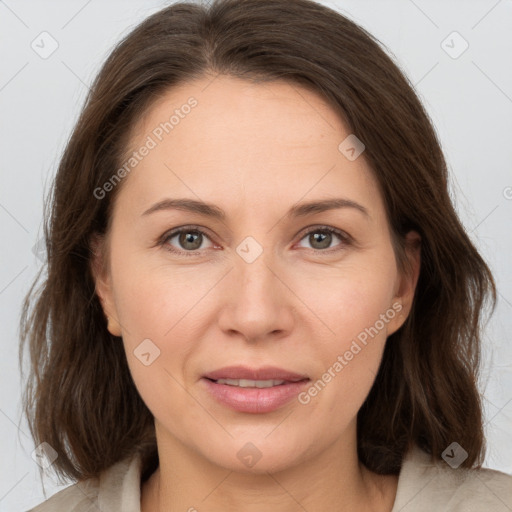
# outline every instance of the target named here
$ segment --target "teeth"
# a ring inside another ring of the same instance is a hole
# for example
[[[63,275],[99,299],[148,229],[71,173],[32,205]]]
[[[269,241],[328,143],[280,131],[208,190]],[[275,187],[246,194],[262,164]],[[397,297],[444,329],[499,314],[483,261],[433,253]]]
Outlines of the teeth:
[[[232,386],[245,387],[267,388],[283,384],[286,381],[282,380],[260,380],[238,379],[218,379],[216,382],[219,384],[224,384]]]

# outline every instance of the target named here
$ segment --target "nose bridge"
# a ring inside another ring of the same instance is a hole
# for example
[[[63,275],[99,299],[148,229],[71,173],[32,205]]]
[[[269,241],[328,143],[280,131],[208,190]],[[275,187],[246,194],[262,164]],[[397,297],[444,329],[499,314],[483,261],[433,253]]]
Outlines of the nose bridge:
[[[276,278],[274,272],[270,271],[273,265],[271,254],[274,252],[268,245],[264,247],[254,236],[247,236],[239,244],[236,248],[236,253],[238,257],[235,264],[236,278],[240,283],[241,287],[241,291],[258,295],[262,293],[266,295],[270,291],[269,287],[274,289],[276,284]],[[267,236],[267,244],[271,239]],[[255,297],[256,301],[259,298]]]
[[[292,318],[288,295],[285,287],[278,276],[279,272],[275,270],[276,265],[272,256],[274,252],[270,247],[264,247],[255,237],[249,236],[242,240],[236,248],[236,257],[234,261],[234,268],[220,316],[220,324],[223,330],[239,331],[247,339],[255,340],[275,331],[290,331]],[[265,239],[270,241],[270,236]]]
[[[276,257],[277,253],[275,245],[278,241],[278,229],[271,229],[275,222],[276,213],[263,206],[248,200],[242,191],[240,198],[240,204],[237,217],[239,225],[236,235],[240,237],[237,245],[233,247],[235,252],[234,256],[236,287],[239,300],[246,300],[245,295],[253,295],[251,305],[262,299],[266,299],[258,307],[263,307],[281,294],[279,288],[283,286],[274,274],[279,265]],[[268,295],[272,290],[272,298]]]

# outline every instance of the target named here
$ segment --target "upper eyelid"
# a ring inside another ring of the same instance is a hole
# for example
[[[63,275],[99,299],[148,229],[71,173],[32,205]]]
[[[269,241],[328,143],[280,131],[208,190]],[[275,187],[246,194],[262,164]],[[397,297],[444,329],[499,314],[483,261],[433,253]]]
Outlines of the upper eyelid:
[[[174,228],[169,230],[162,235],[162,240],[166,240],[175,236],[182,232],[189,231],[193,232],[196,231],[201,233],[207,236],[211,241],[212,237],[210,231],[206,228],[201,227],[196,225],[184,225],[186,226]]]
[[[300,230],[294,237],[294,238],[302,234],[302,235],[299,241],[312,232],[319,231],[331,231],[344,242],[353,241],[352,237],[345,231],[341,229],[326,225],[322,225],[314,225],[308,226]],[[197,225],[185,225],[185,226],[174,228],[164,233],[161,239],[164,242],[178,235],[184,231],[197,231],[207,236],[212,243],[216,243],[212,238],[208,229]],[[195,252],[193,251],[185,251],[188,252]]]

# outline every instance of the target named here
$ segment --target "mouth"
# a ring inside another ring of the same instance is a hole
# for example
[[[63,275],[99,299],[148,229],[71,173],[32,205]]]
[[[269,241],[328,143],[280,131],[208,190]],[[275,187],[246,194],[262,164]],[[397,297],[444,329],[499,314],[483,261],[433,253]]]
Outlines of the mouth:
[[[205,374],[203,377],[215,381],[221,380],[262,382],[271,381],[297,382],[309,378],[307,375],[276,367],[270,366],[258,368],[252,368],[244,366],[228,366]]]
[[[261,380],[239,379],[220,379],[216,380],[212,379],[207,379],[214,383],[245,388],[257,388],[261,389],[284,385],[294,381],[278,380]]]
[[[258,369],[253,369],[237,366],[239,367],[227,367],[207,374],[201,378],[207,392],[216,402],[239,412],[252,413],[267,413],[278,409],[289,403],[310,381],[309,377],[301,374],[273,367],[269,367]]]

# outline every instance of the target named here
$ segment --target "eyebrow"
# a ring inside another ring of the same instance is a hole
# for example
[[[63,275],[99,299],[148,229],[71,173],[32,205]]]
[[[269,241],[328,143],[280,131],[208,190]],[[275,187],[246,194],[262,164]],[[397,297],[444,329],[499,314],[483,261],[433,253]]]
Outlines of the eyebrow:
[[[223,221],[226,219],[226,214],[221,208],[213,204],[191,199],[174,199],[168,198],[158,202],[145,211],[142,215],[143,216],[159,211],[175,209],[194,213]],[[371,217],[367,209],[362,205],[354,201],[344,198],[333,198],[331,199],[319,200],[301,203],[295,205],[289,210],[285,216],[287,218],[294,218],[307,216],[335,209],[350,208],[360,212],[370,219]]]

